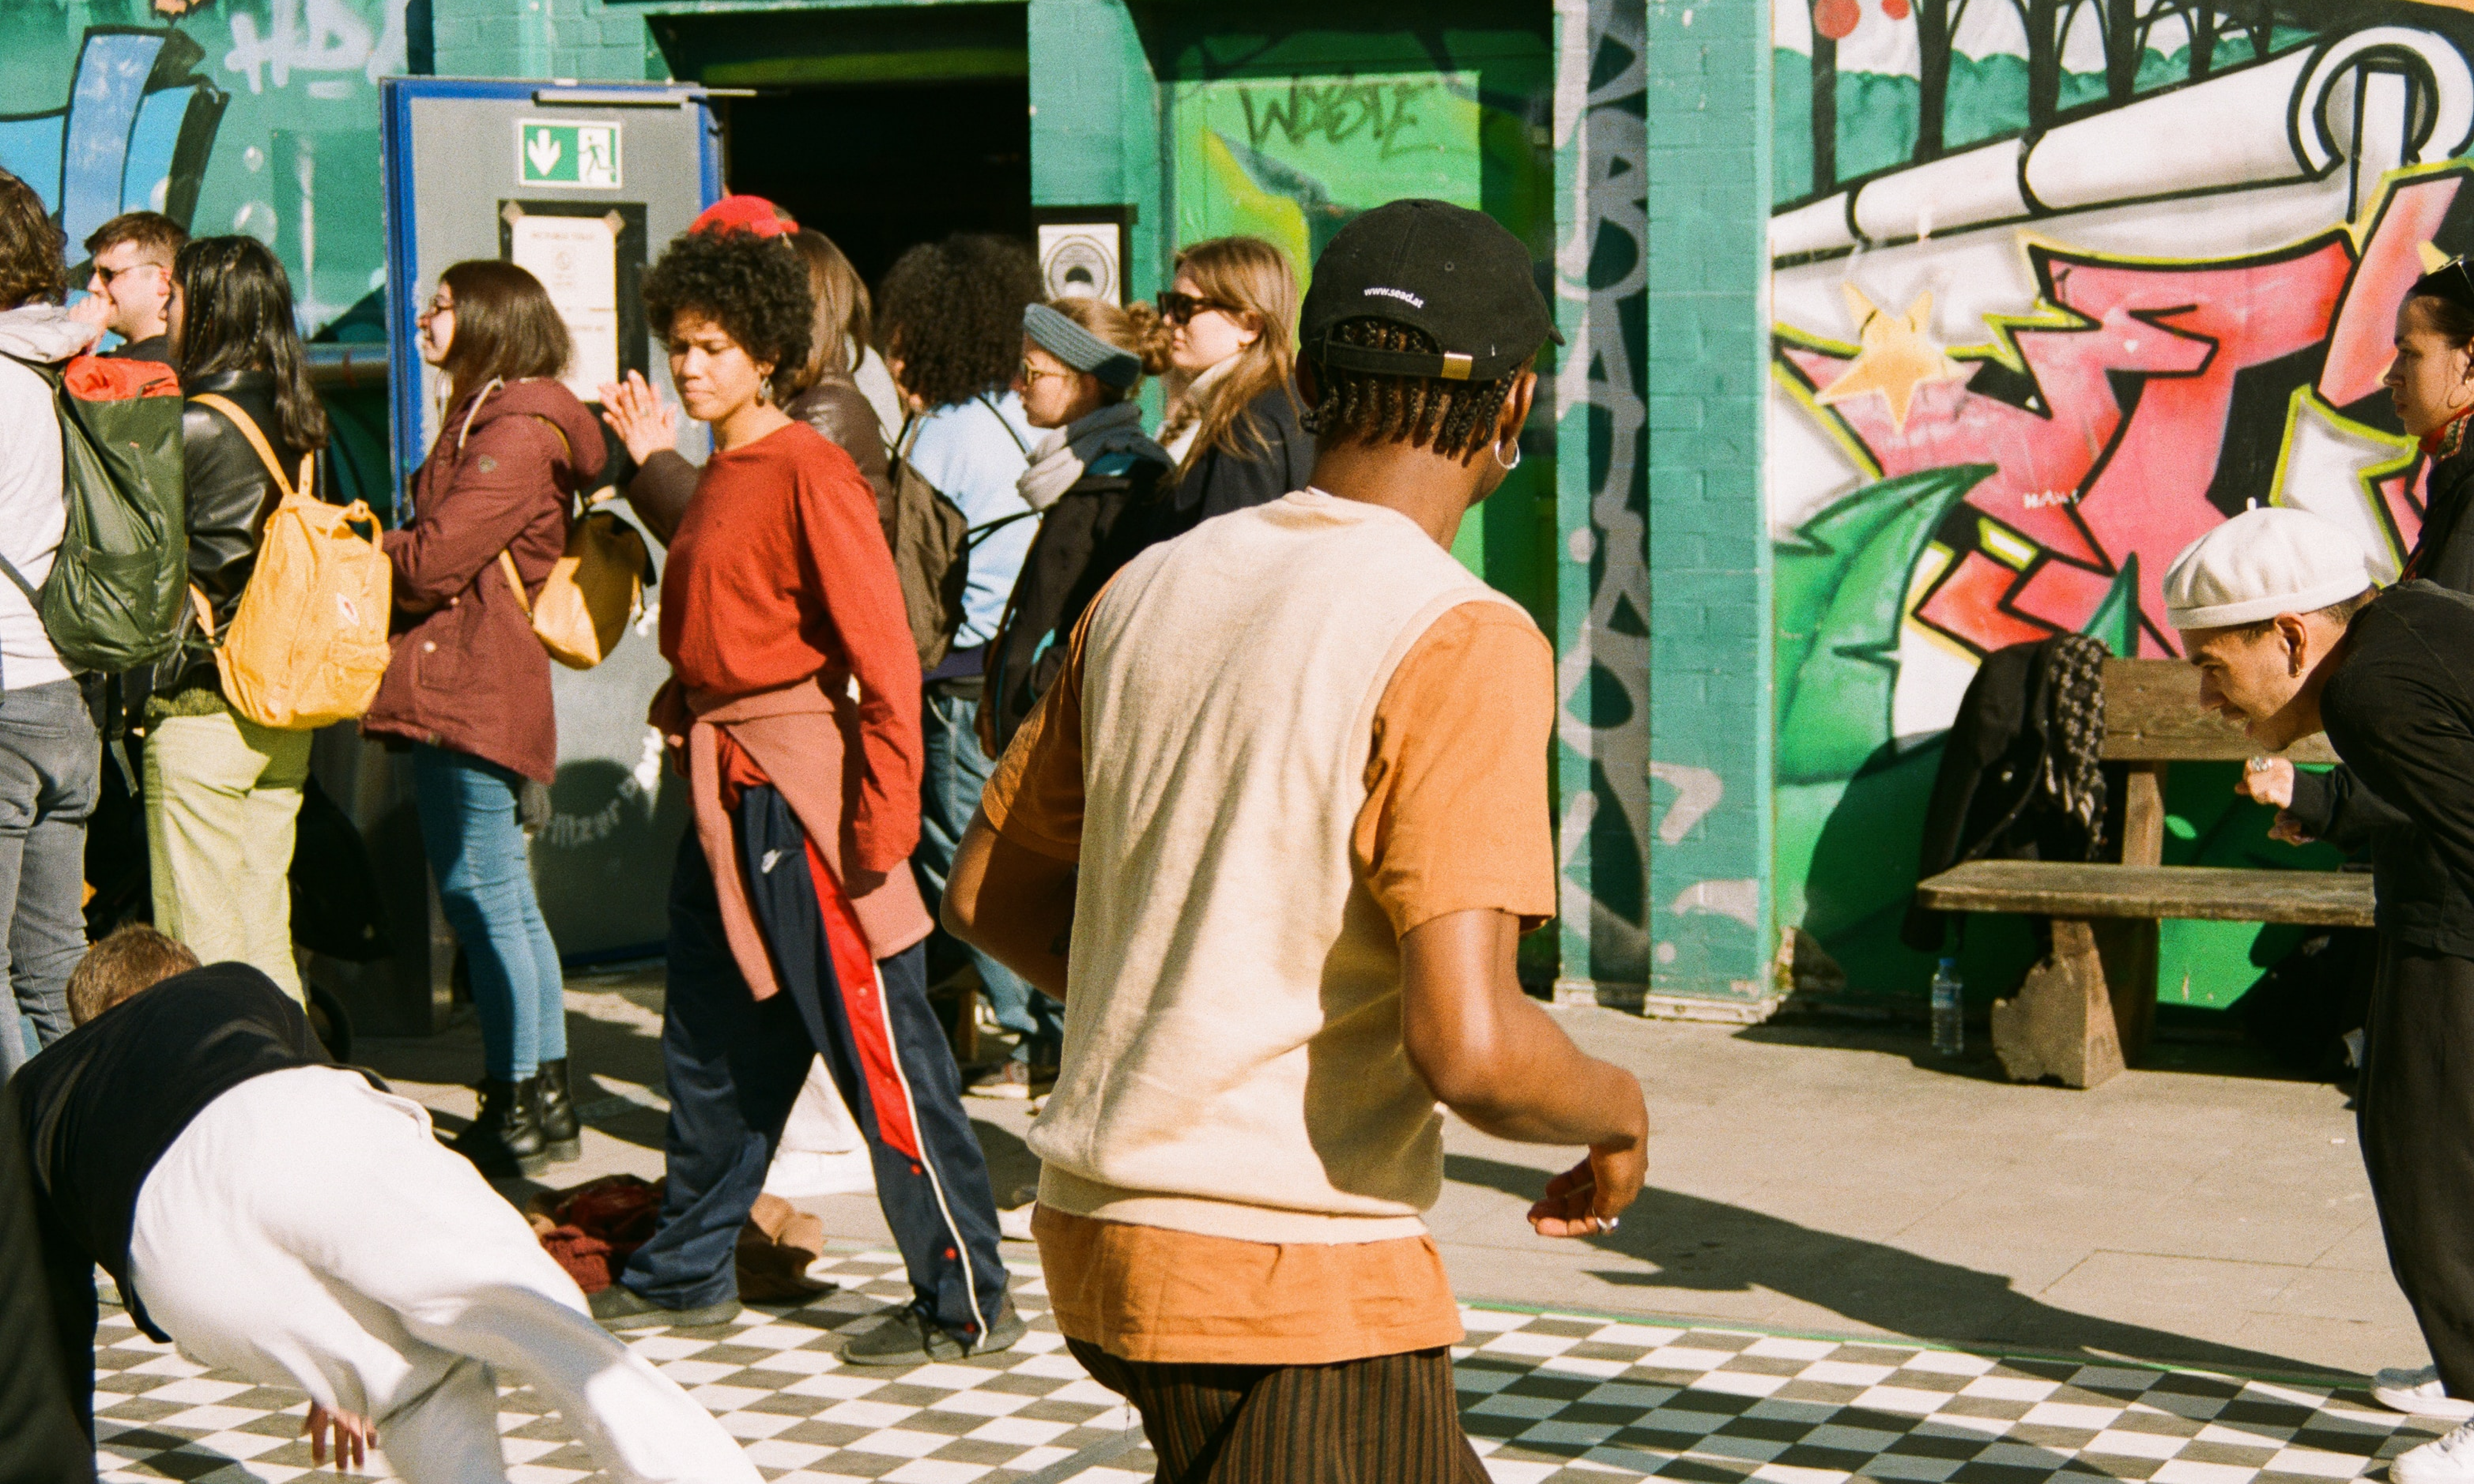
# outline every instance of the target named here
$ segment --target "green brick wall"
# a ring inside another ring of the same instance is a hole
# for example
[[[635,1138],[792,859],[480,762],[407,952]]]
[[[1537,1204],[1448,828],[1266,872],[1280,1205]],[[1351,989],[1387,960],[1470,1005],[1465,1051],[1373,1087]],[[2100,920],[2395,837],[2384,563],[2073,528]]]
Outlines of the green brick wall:
[[[439,76],[567,78],[582,81],[636,81],[667,77],[667,68],[635,7],[604,5],[603,0],[431,0],[432,71]]]
[[[1656,828],[1648,879],[1652,995],[1686,995],[1750,1010],[1772,995],[1771,802],[1772,593],[1760,472],[1767,368],[1766,236],[1771,167],[1768,6],[1756,4],[1649,0],[1645,104],[1648,260],[1645,303],[1650,597],[1649,750]]]

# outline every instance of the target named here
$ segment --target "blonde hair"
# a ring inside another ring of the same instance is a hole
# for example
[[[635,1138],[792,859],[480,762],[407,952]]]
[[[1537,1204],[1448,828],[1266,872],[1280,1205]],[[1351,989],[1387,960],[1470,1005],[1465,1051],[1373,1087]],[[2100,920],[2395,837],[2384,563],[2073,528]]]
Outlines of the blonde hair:
[[[88,947],[69,976],[65,991],[73,1024],[83,1026],[113,1007],[163,980],[200,967],[200,960],[187,946],[145,923],[129,922]]]
[[[1248,410],[1254,399],[1273,389],[1291,389],[1296,358],[1295,327],[1300,304],[1300,287],[1287,256],[1269,241],[1252,236],[1225,236],[1188,245],[1175,256],[1172,276],[1191,277],[1203,299],[1253,315],[1261,326],[1255,341],[1236,355],[1236,365],[1215,387],[1208,406],[1200,409],[1199,428],[1177,474],[1181,478],[1208,449],[1218,447],[1246,458],[1270,447],[1267,435]]]
[[[1140,301],[1121,307],[1092,296],[1073,296],[1049,300],[1047,305],[1103,342],[1138,357],[1143,374],[1157,375],[1169,369],[1171,333],[1153,303]],[[1130,399],[1140,391],[1140,377],[1123,390],[1101,383],[1104,406]]]
[[[793,375],[777,377],[785,400],[811,389],[827,374],[848,374],[856,371],[872,335],[872,300],[864,283],[837,246],[822,233],[808,227],[788,234],[788,240],[805,266],[814,307],[809,357]]]

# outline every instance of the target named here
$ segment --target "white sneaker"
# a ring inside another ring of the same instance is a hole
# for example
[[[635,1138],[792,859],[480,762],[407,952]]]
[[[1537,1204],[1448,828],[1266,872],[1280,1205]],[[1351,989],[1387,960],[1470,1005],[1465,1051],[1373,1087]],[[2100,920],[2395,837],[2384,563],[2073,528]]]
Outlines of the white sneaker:
[[[2474,1479],[2474,1422],[2467,1422],[2435,1440],[2409,1450],[2391,1461],[2389,1476],[2391,1484],[2466,1484]]]
[[[1036,1203],[1000,1210],[998,1216],[1001,1235],[1004,1239],[1018,1241],[1034,1241],[1035,1237],[1032,1228],[1032,1218]]]
[[[871,1157],[863,1145],[854,1150],[832,1153],[791,1150],[779,1150],[767,1172],[764,1189],[768,1193],[788,1199],[873,1192],[875,1186]]]
[[[2417,1369],[2387,1368],[2376,1374],[2370,1395],[2385,1407],[2410,1415],[2456,1421],[2474,1419],[2474,1402],[2448,1397],[2435,1366]]]

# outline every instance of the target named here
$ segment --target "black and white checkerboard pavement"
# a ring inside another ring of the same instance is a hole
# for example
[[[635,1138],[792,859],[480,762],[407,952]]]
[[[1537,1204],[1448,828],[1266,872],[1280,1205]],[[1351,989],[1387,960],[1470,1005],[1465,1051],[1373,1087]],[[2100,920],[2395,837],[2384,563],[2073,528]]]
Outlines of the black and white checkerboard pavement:
[[[1456,1368],[1467,1425],[1497,1484],[1602,1484],[1652,1474],[1710,1484],[1833,1484],[1858,1476],[1886,1484],[2059,1484],[2098,1477],[2170,1484],[2324,1484],[2365,1476],[2432,1434],[2432,1426],[2384,1411],[2352,1387],[2054,1359],[2001,1358],[1890,1342],[1788,1338],[1743,1330],[1470,1307]],[[1119,1400],[1084,1376],[1043,1313],[1020,1347],[1001,1354],[896,1372],[840,1366],[837,1346],[910,1291],[892,1252],[833,1252],[815,1271],[842,1287],[799,1310],[749,1311],[730,1327],[645,1332],[632,1341],[716,1414],[773,1484],[1141,1484],[1153,1466]],[[97,1426],[105,1480],[282,1481],[310,1472],[300,1394],[206,1371],[146,1340],[114,1310],[98,1337]],[[515,1384],[502,1391],[500,1426],[517,1484],[599,1480],[587,1455],[531,1390]],[[1035,1264],[1018,1264],[1015,1295],[1028,1315],[1045,1293]]]

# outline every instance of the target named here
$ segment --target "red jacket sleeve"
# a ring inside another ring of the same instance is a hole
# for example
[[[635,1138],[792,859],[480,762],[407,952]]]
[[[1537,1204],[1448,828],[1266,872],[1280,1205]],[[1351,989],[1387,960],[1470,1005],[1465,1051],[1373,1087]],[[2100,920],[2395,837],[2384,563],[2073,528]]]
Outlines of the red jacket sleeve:
[[[861,763],[858,790],[847,804],[850,832],[859,869],[886,874],[906,863],[917,844],[924,749],[920,719],[922,677],[895,569],[878,519],[873,492],[845,453],[821,448],[817,457],[802,461],[798,508],[805,560],[817,581],[826,617],[859,688]]]
[[[416,513],[412,525],[384,534],[383,546],[395,567],[394,602],[400,611],[416,615],[429,612],[464,591],[551,503],[562,499],[554,478],[559,436],[537,417],[501,417],[477,429],[470,438],[451,482]]]

